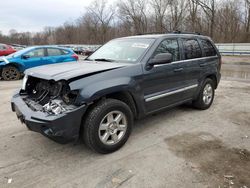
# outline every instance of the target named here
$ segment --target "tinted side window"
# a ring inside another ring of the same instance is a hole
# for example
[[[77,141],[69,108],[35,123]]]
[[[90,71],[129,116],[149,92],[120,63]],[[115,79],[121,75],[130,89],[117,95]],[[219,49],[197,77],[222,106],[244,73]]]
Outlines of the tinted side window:
[[[208,56],[215,56],[216,55],[216,51],[210,41],[202,39],[201,40],[201,41],[206,58]]]
[[[177,61],[181,59],[180,58],[179,47],[177,39],[167,39],[163,41],[162,41],[160,45],[159,45],[154,53],[153,57],[158,54],[161,53],[171,53],[173,56],[173,61]]]
[[[202,53],[201,49],[197,40],[193,39],[183,39],[184,54],[185,58],[186,59],[191,59],[198,58],[202,57]]]
[[[27,55],[31,57],[31,58],[34,57],[44,57],[45,56],[44,53],[44,49],[42,48],[40,49],[36,49],[31,51],[26,54]]]
[[[48,53],[48,56],[57,56],[62,55],[61,51],[59,50],[61,49],[49,48],[47,49]]]

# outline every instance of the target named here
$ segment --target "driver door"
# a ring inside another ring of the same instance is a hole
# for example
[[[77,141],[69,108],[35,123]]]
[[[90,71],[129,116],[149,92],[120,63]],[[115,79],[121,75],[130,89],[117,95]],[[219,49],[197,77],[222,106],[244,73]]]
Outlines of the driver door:
[[[143,84],[144,92],[144,97],[146,113],[150,113],[158,110],[165,107],[175,104],[179,102],[185,98],[184,94],[181,89],[184,88],[186,84],[185,81],[185,76],[184,69],[182,66],[180,59],[181,58],[180,53],[180,49],[178,40],[174,38],[164,39],[157,48],[150,59],[154,58],[154,56],[160,53],[171,53],[173,57],[173,62],[165,64],[158,65],[154,65],[150,70],[145,70],[144,75],[144,80]]]
[[[45,65],[49,63],[48,62],[45,57],[45,48],[36,48],[38,49],[34,49],[28,52],[21,57],[26,57],[21,59],[23,59],[23,63],[26,69],[31,68],[37,66]]]

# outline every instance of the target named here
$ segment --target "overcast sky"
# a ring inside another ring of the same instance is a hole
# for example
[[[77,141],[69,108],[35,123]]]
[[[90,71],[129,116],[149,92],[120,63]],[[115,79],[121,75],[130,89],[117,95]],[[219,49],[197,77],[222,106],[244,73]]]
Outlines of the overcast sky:
[[[0,31],[4,34],[8,34],[10,29],[14,29],[20,32],[23,31],[28,31],[32,32],[36,31],[40,31],[46,26],[58,26],[62,24],[67,21],[73,21],[85,12],[85,7],[89,5],[92,0],[3,0],[0,4],[1,9],[0,14]],[[114,0],[108,0],[109,2]]]

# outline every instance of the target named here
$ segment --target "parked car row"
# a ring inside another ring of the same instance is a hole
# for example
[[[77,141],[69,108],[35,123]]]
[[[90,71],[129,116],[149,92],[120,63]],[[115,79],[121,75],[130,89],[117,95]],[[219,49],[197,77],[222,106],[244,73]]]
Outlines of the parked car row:
[[[17,44],[11,44],[12,47],[17,51],[21,50],[27,47],[28,46]]]
[[[76,54],[86,56],[90,56],[92,54],[94,54],[92,53],[96,50],[95,49],[87,48],[80,47],[76,47],[74,48],[73,49],[73,50]]]
[[[78,56],[71,49],[59,47],[45,46],[37,46],[35,47],[29,47],[11,54],[10,55],[6,54],[4,54],[8,56],[4,56],[0,57],[0,73],[1,77],[5,80],[19,80],[26,69],[38,66],[58,63],[69,62],[74,62],[78,60]]]
[[[13,53],[17,51],[15,48],[9,45],[4,44],[0,44],[0,56],[6,56]]]

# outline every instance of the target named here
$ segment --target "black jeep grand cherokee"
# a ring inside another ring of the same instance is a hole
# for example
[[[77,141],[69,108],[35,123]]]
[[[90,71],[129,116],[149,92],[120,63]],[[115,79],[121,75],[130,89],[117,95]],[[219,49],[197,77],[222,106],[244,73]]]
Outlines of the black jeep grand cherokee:
[[[167,108],[182,104],[191,101],[196,108],[203,110],[209,108],[213,101],[214,91],[217,87],[220,80],[221,56],[210,38],[196,34],[180,34],[142,35],[115,39],[105,44],[84,61],[76,63],[65,63],[45,66],[29,69],[25,75],[22,88],[13,96],[11,104],[12,110],[16,112],[17,116],[30,130],[38,132],[58,142],[65,142],[82,137],[88,147],[100,153],[110,153],[124,145],[130,135],[134,120]]]

